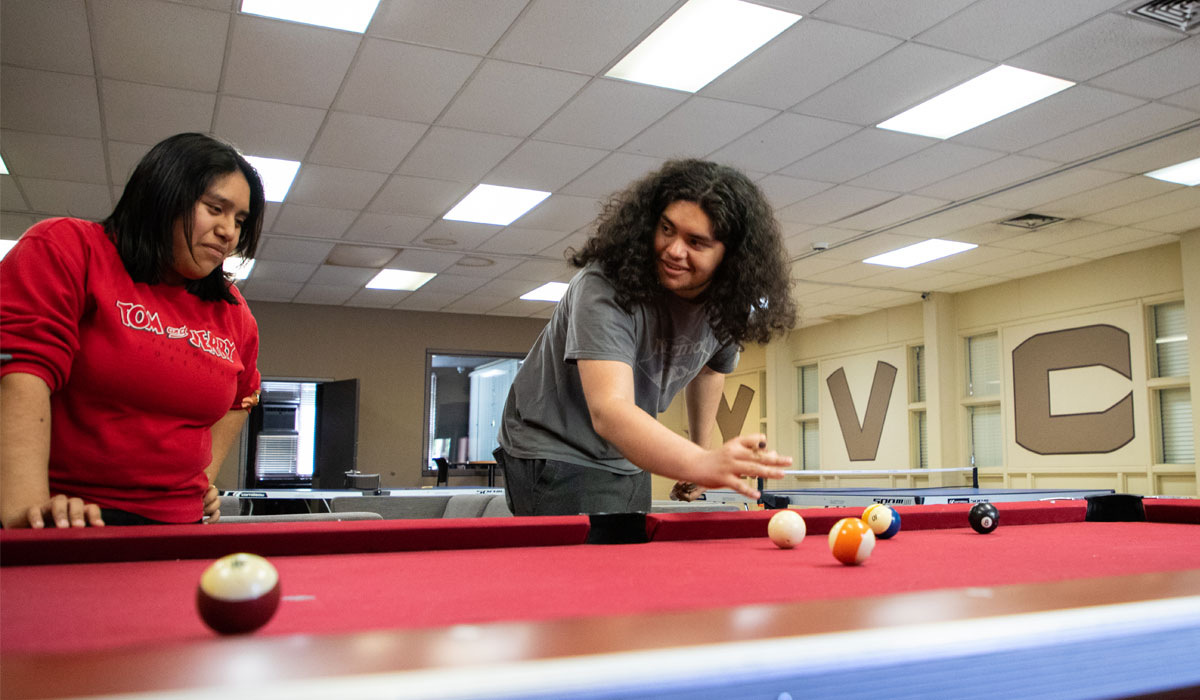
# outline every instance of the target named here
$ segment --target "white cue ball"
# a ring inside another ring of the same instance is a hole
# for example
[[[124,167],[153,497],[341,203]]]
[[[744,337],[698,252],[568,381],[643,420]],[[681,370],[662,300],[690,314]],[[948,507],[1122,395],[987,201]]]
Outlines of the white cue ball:
[[[794,510],[784,509],[772,516],[768,525],[768,534],[773,543],[783,549],[790,549],[800,544],[806,536],[806,524],[802,516]]]

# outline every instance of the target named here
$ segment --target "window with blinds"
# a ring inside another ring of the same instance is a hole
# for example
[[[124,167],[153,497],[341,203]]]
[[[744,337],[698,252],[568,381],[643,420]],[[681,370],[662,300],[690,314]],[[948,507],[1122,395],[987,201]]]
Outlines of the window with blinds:
[[[998,334],[994,332],[967,338],[967,396],[991,396],[1000,394],[1000,370]]]
[[[1195,452],[1192,409],[1190,393],[1190,388],[1172,388],[1158,391],[1160,412],[1162,461],[1166,464],[1195,464]]]
[[[969,446],[971,465],[978,467],[1000,466],[1002,462],[1002,427],[1000,405],[992,405],[972,406],[968,408],[969,418]]]
[[[1152,312],[1155,352],[1155,377],[1180,377],[1189,375],[1188,350],[1188,339],[1183,301],[1154,305]]]
[[[811,364],[797,368],[797,397],[798,447],[797,452],[800,458],[800,467],[804,469],[816,469],[820,467],[819,448],[819,425],[817,417],[819,410],[819,389],[817,365]]]
[[[925,350],[923,345],[913,346],[910,350],[910,363],[913,375],[911,388],[912,394],[911,402],[920,403],[926,401],[926,382],[925,359]]]
[[[915,453],[916,468],[928,468],[928,435],[927,412],[923,410],[914,412],[913,417],[914,422],[916,446]]]
[[[909,405],[911,446],[910,451],[912,468],[928,468],[927,412],[924,406],[926,399],[926,383],[925,350],[923,345],[909,347],[910,384],[909,389],[910,396]]]

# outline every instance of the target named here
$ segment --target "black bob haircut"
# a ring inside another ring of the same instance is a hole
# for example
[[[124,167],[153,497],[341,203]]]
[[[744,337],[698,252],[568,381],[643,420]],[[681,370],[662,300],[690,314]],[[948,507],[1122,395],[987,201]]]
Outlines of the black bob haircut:
[[[657,275],[654,234],[666,206],[681,200],[696,203],[710,219],[715,237],[725,246],[725,254],[708,287],[698,299],[703,302],[715,334],[722,343],[766,342],[773,336],[795,326],[797,308],[790,296],[791,284],[790,271],[777,220],[764,194],[746,175],[731,167],[707,161],[691,159],[670,161],[610,198],[597,221],[595,232],[580,250],[568,250],[568,262],[578,268],[596,262],[617,291],[617,301],[628,311],[634,303],[646,302],[663,291]]]
[[[108,236],[114,241],[125,268],[135,282],[155,284],[162,282],[164,275],[173,265],[173,234],[175,222],[181,220],[187,241],[191,242],[195,205],[216,180],[234,172],[241,172],[250,187],[250,207],[233,253],[251,259],[256,252],[265,211],[265,194],[261,179],[253,166],[230,143],[199,133],[182,133],[167,138],[151,148],[135,168],[114,210],[102,223]],[[232,281],[219,265],[212,273],[202,279],[186,281],[186,290],[204,300],[238,303],[230,290]]]

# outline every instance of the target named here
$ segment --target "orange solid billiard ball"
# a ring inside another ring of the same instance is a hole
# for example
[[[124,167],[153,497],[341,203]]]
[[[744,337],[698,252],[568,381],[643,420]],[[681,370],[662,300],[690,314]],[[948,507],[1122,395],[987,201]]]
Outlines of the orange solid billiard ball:
[[[279,604],[281,587],[276,569],[268,560],[255,554],[237,553],[222,557],[211,564],[201,576],[196,596],[198,612],[205,623],[216,632],[223,634],[236,634],[254,631],[267,623],[274,614]]]

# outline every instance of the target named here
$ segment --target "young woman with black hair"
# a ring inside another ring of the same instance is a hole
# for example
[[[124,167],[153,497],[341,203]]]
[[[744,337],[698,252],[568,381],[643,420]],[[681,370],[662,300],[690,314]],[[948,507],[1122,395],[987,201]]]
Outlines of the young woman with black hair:
[[[113,213],[101,223],[69,218],[51,218],[33,225],[0,264],[0,350],[10,357],[0,368],[0,522],[5,527],[75,527],[123,524],[210,522],[219,518],[219,498],[212,481],[259,394],[258,329],[244,299],[222,269],[227,256],[254,257],[266,203],[257,171],[229,143],[195,133],[174,135],[151,148],[133,172]]]
[[[726,375],[736,367],[742,342],[764,342],[795,324],[795,306],[790,297],[790,277],[777,222],[764,195],[746,176],[733,168],[699,160],[672,161],[611,198],[585,246],[568,258],[579,270],[515,378],[504,411],[496,457],[503,469],[510,509],[517,515],[648,511],[651,504],[650,472],[678,480],[677,496],[690,500],[705,488],[722,487],[757,495],[743,477],[780,478],[790,459],[765,449],[764,435],[739,436],[712,450],[708,446]],[[679,391],[685,391],[690,441],[655,420]]]

